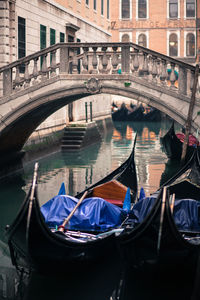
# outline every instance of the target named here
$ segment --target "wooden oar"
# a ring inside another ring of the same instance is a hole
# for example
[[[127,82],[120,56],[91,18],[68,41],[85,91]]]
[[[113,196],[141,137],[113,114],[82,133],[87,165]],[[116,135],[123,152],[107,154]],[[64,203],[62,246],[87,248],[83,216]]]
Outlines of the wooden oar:
[[[69,221],[75,212],[82,202],[86,196],[88,192],[89,191],[85,191],[83,195],[78,202],[74,208],[68,216],[64,221],[58,228],[58,231],[64,232],[65,227],[66,225]]]
[[[163,189],[163,194],[162,199],[161,208],[160,223],[158,236],[157,249],[158,254],[159,254],[161,241],[162,234],[162,230],[164,217],[165,206],[166,200],[166,194],[167,190],[166,185]]]
[[[173,214],[174,207],[175,199],[175,193],[173,193],[172,198],[171,205],[170,206],[172,214]]]

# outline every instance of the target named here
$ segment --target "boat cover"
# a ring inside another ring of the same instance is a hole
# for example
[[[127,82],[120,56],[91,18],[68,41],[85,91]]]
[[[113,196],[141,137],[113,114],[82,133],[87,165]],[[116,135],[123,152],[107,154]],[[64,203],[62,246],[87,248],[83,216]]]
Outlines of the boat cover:
[[[191,146],[197,146],[195,145],[199,146],[199,142],[196,137],[190,134],[189,136],[188,145]],[[183,133],[177,133],[176,135],[181,142],[183,143],[185,138],[185,134]]]
[[[196,231],[200,232],[200,202],[192,199],[176,199],[175,202],[174,206],[173,215],[175,223],[176,224],[178,229],[182,231]],[[142,199],[135,204],[130,214],[131,219],[133,226],[142,222],[145,217],[150,213],[154,203],[156,199],[155,195],[150,196],[152,197],[147,197],[143,199]]]
[[[98,197],[85,198],[77,209],[67,225],[67,229],[76,230],[82,230],[89,231],[87,230],[104,231],[119,226],[127,214],[126,211],[119,207],[110,203],[103,199]],[[54,228],[57,226],[62,225],[63,222],[74,208],[79,200],[80,199],[67,195],[57,195],[46,203],[41,206],[41,211],[44,217],[45,221],[49,227]]]

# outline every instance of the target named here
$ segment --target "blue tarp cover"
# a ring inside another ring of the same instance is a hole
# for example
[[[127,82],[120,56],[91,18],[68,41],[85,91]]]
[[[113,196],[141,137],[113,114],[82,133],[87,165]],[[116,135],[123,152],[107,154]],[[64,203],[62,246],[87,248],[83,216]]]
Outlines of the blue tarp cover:
[[[200,231],[200,202],[192,199],[182,199],[178,200],[175,200],[174,208],[173,213],[174,220],[179,230],[186,231]],[[137,224],[141,223],[146,216],[150,213],[156,198],[152,196],[153,197],[150,197],[144,198],[135,204],[130,214],[132,221],[132,223],[136,225]]]
[[[121,224],[123,217],[126,212],[121,208],[108,202],[101,198],[95,197],[91,197],[83,200],[83,201],[77,209],[67,225],[67,229],[76,230],[93,230],[104,231],[111,228],[119,226]],[[54,228],[62,224],[64,220],[70,213],[74,208],[79,200],[77,198],[67,195],[57,195],[46,203],[41,207],[41,211],[48,226]]]

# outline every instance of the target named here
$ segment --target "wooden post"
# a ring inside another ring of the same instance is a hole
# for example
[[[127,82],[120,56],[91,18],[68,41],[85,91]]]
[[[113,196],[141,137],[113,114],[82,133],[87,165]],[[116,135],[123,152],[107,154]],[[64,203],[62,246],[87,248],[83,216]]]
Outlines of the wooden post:
[[[192,92],[191,99],[188,112],[188,115],[185,128],[185,136],[182,150],[181,163],[182,164],[184,164],[186,155],[188,142],[189,138],[189,134],[191,129],[191,122],[193,111],[193,107],[194,109],[196,90],[198,81],[199,69],[199,65],[197,64],[195,68],[194,80]]]

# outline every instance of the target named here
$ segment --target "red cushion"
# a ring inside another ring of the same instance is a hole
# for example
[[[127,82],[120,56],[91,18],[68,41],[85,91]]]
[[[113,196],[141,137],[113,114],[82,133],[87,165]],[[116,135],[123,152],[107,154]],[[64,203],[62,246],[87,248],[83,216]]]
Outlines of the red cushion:
[[[104,199],[108,202],[111,203],[120,207],[123,207],[123,201],[121,200],[108,199]]]

